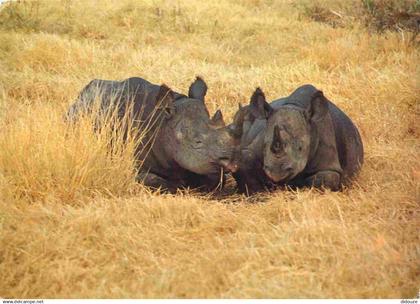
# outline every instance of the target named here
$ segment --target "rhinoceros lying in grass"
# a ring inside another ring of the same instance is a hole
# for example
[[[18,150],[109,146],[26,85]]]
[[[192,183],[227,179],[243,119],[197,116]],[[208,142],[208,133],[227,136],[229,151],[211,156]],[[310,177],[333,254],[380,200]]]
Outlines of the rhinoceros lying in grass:
[[[363,147],[360,135],[357,129],[350,119],[334,104],[324,97],[323,93],[311,85],[305,85],[300,87],[288,97],[275,100],[270,104],[266,102],[263,92],[258,88],[254,93],[248,106],[240,107],[229,128],[234,137],[240,141],[235,157],[238,165],[238,170],[234,175],[240,191],[250,194],[277,185],[288,185],[294,187],[303,187],[307,186],[322,187],[338,190],[359,171],[363,162]]]
[[[137,179],[142,181],[145,185],[155,188],[161,188],[173,191],[181,187],[201,187],[206,190],[211,190],[220,184],[222,166],[229,169],[234,146],[233,139],[224,125],[223,118],[219,110],[211,120],[204,101],[207,89],[207,85],[198,77],[190,86],[188,96],[174,92],[164,85],[155,85],[141,78],[130,78],[122,81],[96,80],[91,81],[80,93],[77,100],[70,108],[67,115],[70,120],[75,120],[84,112],[92,111],[95,99],[99,99],[97,120],[101,120],[101,114],[115,112],[120,120],[126,115],[138,132],[143,134],[136,156],[140,164]]]

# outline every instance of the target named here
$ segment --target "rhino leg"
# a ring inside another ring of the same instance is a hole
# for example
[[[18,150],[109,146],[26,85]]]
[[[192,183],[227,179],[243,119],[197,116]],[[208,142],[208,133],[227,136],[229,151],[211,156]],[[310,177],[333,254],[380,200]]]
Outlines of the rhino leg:
[[[268,191],[272,188],[269,182],[265,177],[263,171],[259,169],[254,170],[241,170],[238,172],[232,174],[236,181],[239,192],[248,196],[249,196],[262,191]]]
[[[226,180],[226,176],[225,174],[219,175],[200,175],[190,172],[189,172],[187,177],[186,178],[186,186],[195,189],[206,191],[222,190],[224,186]]]
[[[155,174],[151,173],[146,173],[140,172],[136,177],[136,182],[140,182],[146,186],[156,190],[159,189],[170,192],[171,193],[175,193],[178,187],[169,181]]]
[[[341,177],[339,173],[335,171],[331,171],[325,170],[327,171],[320,171],[313,175],[306,178],[305,181],[306,186],[312,186],[316,188],[327,188],[332,190],[333,191],[338,191],[340,188],[340,179]]]

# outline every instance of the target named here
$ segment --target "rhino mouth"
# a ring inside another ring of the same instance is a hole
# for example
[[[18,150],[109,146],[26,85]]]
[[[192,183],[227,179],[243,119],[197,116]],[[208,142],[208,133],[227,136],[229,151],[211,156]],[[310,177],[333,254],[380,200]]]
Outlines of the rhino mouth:
[[[218,161],[220,165],[226,172],[230,172],[235,173],[238,169],[238,165],[234,162],[233,162],[231,158],[225,157],[219,158],[219,161]]]
[[[281,175],[272,173],[269,169],[265,168],[264,167],[264,172],[267,177],[272,181],[276,183],[285,182],[289,181],[294,177],[294,173],[292,172],[288,172],[285,174]]]

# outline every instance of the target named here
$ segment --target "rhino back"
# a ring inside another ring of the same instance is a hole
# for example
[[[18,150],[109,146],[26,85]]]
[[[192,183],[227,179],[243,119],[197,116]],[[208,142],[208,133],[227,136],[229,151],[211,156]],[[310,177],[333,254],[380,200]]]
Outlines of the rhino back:
[[[288,102],[288,98],[286,97],[282,98],[280,98],[275,100],[270,103],[271,107],[275,110],[279,109],[281,107],[284,105]]]
[[[160,87],[149,82],[141,78],[134,77],[121,81],[116,81],[97,79],[93,80],[82,90],[74,104],[70,108],[68,112],[69,119],[76,119],[84,112],[92,110],[95,100],[99,99],[100,103],[99,110],[102,112],[112,111],[116,109],[119,117],[123,117],[129,104],[133,106],[134,113],[139,119],[144,118],[149,115],[155,109],[155,100]]]
[[[363,163],[364,152],[361,137],[358,130],[349,117],[334,104],[329,101],[329,111],[332,119],[335,132],[336,142],[340,164],[343,170],[342,182],[346,183],[351,178],[358,172]]]
[[[159,115],[156,109],[156,98],[161,87],[141,78],[134,77],[120,81],[116,81],[97,79],[93,80],[83,88],[74,104],[69,109],[67,115],[67,119],[71,121],[75,121],[84,113],[88,113],[94,111],[95,101],[99,102],[98,114],[95,111],[94,121],[95,129],[99,129],[103,125],[105,117],[110,113],[117,113],[117,118],[122,119],[128,110],[132,111],[128,117],[131,121],[133,127],[139,130],[139,134],[142,134],[142,138],[138,145],[136,153],[138,158],[148,164],[148,168],[155,166],[156,161],[152,151],[150,151],[153,141],[153,137],[157,134],[153,130],[160,124],[153,123]]]

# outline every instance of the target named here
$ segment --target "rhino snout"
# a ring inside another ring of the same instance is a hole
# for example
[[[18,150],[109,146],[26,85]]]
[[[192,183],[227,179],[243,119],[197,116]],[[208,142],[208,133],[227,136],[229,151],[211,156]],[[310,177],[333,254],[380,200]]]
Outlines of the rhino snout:
[[[218,162],[226,171],[234,173],[238,170],[238,166],[231,158],[225,157],[221,157]]]
[[[273,172],[268,166],[264,166],[263,170],[269,179],[274,182],[277,183],[277,182],[286,181],[292,177],[293,175],[294,177],[293,168],[290,166],[284,167],[282,171],[283,174],[282,174],[278,172]]]

